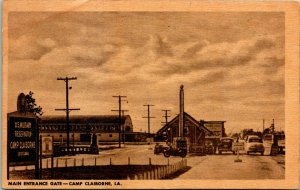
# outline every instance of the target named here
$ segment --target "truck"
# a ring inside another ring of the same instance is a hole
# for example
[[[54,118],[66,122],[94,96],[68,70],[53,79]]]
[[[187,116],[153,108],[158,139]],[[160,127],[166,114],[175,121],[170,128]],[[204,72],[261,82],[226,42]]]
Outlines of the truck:
[[[263,144],[265,148],[264,155],[269,155],[284,154],[285,152],[285,134],[281,132],[275,132],[273,133],[268,133],[263,136]]]
[[[209,142],[211,143],[206,143],[207,146],[213,146],[211,147],[206,147],[206,150],[210,150],[212,147],[213,151],[213,155],[214,154],[217,152],[219,144],[220,144],[220,139],[223,137],[225,137],[225,130],[224,125],[225,121],[205,121],[201,120],[200,123],[201,124],[209,130],[212,132],[210,133],[205,133],[205,141]]]

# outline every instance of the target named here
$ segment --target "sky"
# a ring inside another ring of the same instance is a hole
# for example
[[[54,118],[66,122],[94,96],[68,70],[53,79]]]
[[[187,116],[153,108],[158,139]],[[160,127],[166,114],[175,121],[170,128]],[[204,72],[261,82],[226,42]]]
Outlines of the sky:
[[[276,129],[284,129],[284,41],[284,14],[279,12],[184,12],[10,12],[8,21],[9,41],[8,82],[8,112],[15,111],[18,93],[33,91],[38,105],[42,107],[45,115],[61,115],[66,113],[55,111],[55,108],[65,108],[65,82],[57,80],[57,77],[76,76],[77,80],[69,81],[72,88],[69,92],[70,108],[80,108],[80,111],[72,111],[70,115],[107,115],[118,114],[111,109],[118,109],[118,100],[112,96],[120,95],[127,96],[122,103],[122,109],[129,110],[135,131],[147,131],[147,123],[147,108],[142,105],[153,104],[151,111],[151,132],[155,132],[162,127],[161,123],[164,119],[162,109],[171,109],[169,121],[179,113],[179,90],[181,83],[185,90],[185,111],[196,119],[226,121],[225,126],[227,133],[240,131],[245,128],[262,129],[263,118],[267,128],[274,117]]]

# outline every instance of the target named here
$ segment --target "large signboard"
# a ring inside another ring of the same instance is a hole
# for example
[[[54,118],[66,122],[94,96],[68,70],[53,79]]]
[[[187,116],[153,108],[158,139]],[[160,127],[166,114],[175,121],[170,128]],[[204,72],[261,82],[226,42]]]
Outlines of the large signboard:
[[[221,124],[217,124],[205,123],[204,125],[206,128],[212,132],[212,134],[206,134],[205,138],[221,138],[222,136],[222,130],[223,124],[219,123]]]
[[[30,163],[34,164],[37,158],[36,154],[38,149],[37,144],[37,123],[36,118],[14,117],[8,117],[8,158],[10,165],[15,165],[30,164]]]

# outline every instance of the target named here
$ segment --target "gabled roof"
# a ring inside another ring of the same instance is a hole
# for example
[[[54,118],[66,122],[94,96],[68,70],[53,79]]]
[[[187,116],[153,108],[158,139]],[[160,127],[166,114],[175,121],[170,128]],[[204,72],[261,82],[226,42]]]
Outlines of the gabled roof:
[[[117,115],[71,115],[69,118],[70,123],[108,123],[118,123],[119,116]],[[40,124],[49,123],[65,123],[66,121],[66,116],[62,115],[52,115],[50,116],[42,116],[40,123]],[[126,119],[129,119],[131,123],[131,119],[129,115],[125,115],[122,119],[122,123],[124,123]]]
[[[199,127],[203,130],[210,133],[212,132],[205,127],[204,126],[200,126],[200,123],[190,115],[188,113],[184,112],[184,118],[188,119],[191,122],[195,125]],[[165,125],[159,130],[157,132],[158,134],[161,133],[171,126],[172,124],[176,122],[176,120],[179,120],[179,115],[178,115],[175,117],[169,122]]]

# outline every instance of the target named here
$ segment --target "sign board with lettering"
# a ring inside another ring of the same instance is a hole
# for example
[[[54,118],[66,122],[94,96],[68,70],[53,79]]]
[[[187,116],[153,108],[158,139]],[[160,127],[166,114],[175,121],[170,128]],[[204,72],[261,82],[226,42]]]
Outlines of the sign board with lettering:
[[[18,165],[33,164],[37,161],[38,139],[38,133],[37,118],[32,114],[26,114],[15,112],[8,115],[8,134],[7,138],[8,142],[7,146],[8,156],[8,160],[10,165]]]
[[[215,124],[209,123],[205,123],[204,126],[213,133],[211,134],[206,134],[205,138],[220,138],[222,137],[222,133],[223,125],[222,123],[213,123]]]
[[[53,153],[53,136],[42,136],[41,139],[41,144],[42,156],[51,156]]]
[[[240,150],[238,151],[244,150],[244,142],[233,142],[232,147],[233,150],[235,151]]]

